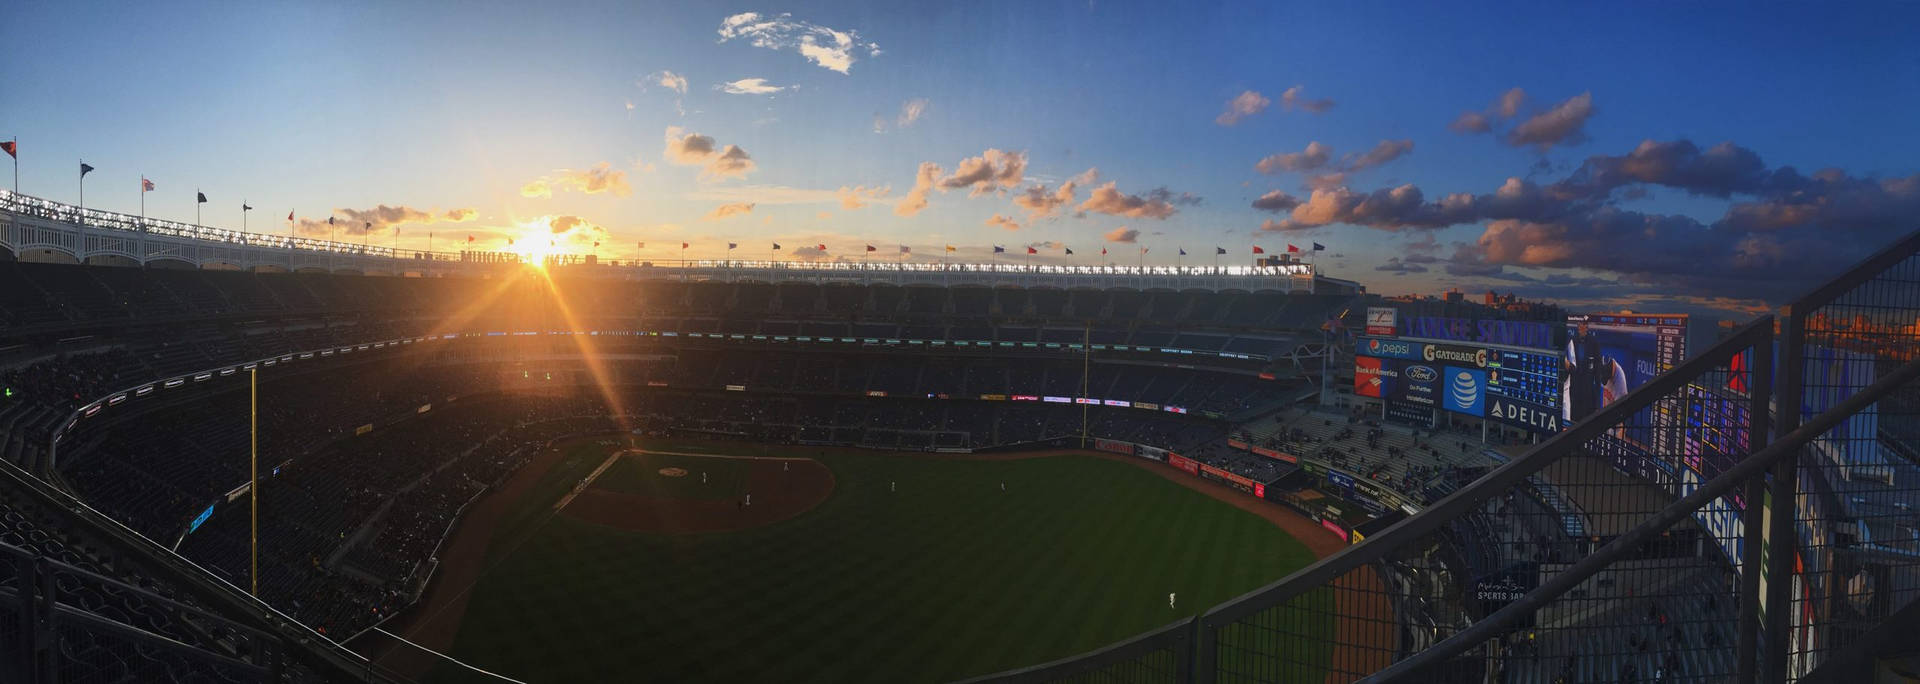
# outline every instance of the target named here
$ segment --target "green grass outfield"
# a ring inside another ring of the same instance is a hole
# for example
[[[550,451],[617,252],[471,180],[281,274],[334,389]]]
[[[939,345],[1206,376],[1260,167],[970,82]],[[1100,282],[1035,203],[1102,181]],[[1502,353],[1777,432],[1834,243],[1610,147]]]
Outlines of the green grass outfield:
[[[489,566],[474,588],[452,654],[476,666],[531,682],[680,681],[945,681],[1038,663],[1079,653],[1191,615],[1306,565],[1313,557],[1303,545],[1262,519],[1129,464],[1078,455],[1007,461],[938,460],[915,455],[835,450],[821,457],[837,480],[833,496],[811,512],[772,526],[747,531],[674,536],[635,533],[546,514],[554,501],[605,458],[612,448],[585,439],[564,446],[568,456],[501,520],[488,553]],[[812,456],[815,449],[703,442],[648,442],[644,446],[675,451]],[[428,682],[473,681],[442,666]],[[1178,610],[1168,609],[1168,592],[1178,593]]]

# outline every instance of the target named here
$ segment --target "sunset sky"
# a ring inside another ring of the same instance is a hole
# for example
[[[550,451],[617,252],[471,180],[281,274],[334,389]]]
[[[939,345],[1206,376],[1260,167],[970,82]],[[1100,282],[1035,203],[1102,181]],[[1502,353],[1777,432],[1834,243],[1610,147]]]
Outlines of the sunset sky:
[[[936,260],[949,243],[966,259],[1040,243],[1043,258],[1094,263],[1103,244],[1124,264],[1148,246],[1148,263],[1210,263],[1215,245],[1241,264],[1256,243],[1272,251],[1322,242],[1321,269],[1384,293],[1499,289],[1537,298],[1651,310],[1750,309],[1779,302],[1920,224],[1919,4],[1581,6],[1427,4],[1350,8],[1329,4],[1072,2],[712,4],[698,3],[238,3],[184,7],[161,3],[32,3],[13,6],[0,52],[0,138],[19,137],[22,193],[75,202],[79,159],[98,168],[87,180],[87,205],[135,213],[142,174],[158,185],[145,204],[149,216],[192,221],[196,188],[209,196],[204,223],[237,229],[244,197],[254,231],[284,231],[290,209],[321,237],[329,214],[409,248],[457,249],[471,234],[482,249],[554,235],[574,250],[620,259],[692,256],[766,258],[771,241],[796,250],[825,242],[828,258],[860,258],[866,244]]]

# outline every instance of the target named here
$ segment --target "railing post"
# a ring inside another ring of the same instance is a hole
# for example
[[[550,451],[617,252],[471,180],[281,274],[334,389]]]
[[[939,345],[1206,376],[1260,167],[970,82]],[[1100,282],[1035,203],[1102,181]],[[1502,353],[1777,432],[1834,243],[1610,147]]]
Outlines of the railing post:
[[[1780,459],[1771,470],[1770,500],[1762,500],[1768,521],[1765,576],[1768,582],[1762,599],[1766,605],[1762,674],[1764,681],[1778,683],[1787,681],[1792,618],[1791,591],[1798,538],[1796,526],[1797,514],[1797,479],[1801,453]],[[1777,384],[1781,394],[1775,405],[1786,415],[1780,417],[1780,433],[1798,427],[1804,358],[1804,312],[1797,307],[1787,317],[1782,345],[1784,378],[1772,378],[1772,349],[1763,360],[1757,353],[1753,371],[1756,381],[1764,377],[1769,384]],[[1755,397],[1765,397],[1756,391]]]
[[[1189,661],[1192,676],[1190,680],[1194,684],[1211,684],[1217,680],[1217,632],[1215,628],[1207,624],[1204,614],[1194,619],[1194,634]]]
[[[1755,684],[1760,678],[1762,623],[1760,592],[1766,559],[1765,548],[1767,533],[1763,510],[1767,492],[1765,477],[1756,477],[1745,483],[1742,495],[1746,503],[1742,516],[1741,590],[1737,614],[1736,681],[1742,684]],[[1762,449],[1768,438],[1769,399],[1772,382],[1772,334],[1767,334],[1753,344],[1748,354],[1748,396],[1749,424],[1747,434],[1749,456]]]

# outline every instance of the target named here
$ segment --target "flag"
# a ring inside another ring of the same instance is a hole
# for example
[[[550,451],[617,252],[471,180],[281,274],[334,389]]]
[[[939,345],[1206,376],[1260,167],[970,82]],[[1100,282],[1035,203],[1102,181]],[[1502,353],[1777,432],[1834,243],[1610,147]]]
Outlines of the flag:
[[[204,193],[196,191],[197,199],[197,203],[204,203],[208,202],[208,200]],[[252,208],[244,205],[243,202],[243,211],[247,210]]]
[[[469,234],[466,241],[470,244],[476,241],[474,235]]]
[[[870,253],[877,251],[876,247],[870,244],[865,246],[865,251]]]
[[[94,170],[92,166],[82,162],[80,165],[80,176],[83,178],[87,174]]]
[[[1224,255],[1228,252],[1222,247],[1216,246],[1216,255]]]
[[[291,222],[294,220],[294,211],[290,210],[287,220]]]
[[[328,223],[330,226],[335,225],[335,218],[331,216],[330,216],[328,220]]]
[[[1065,250],[1065,255],[1066,255],[1070,256],[1074,254],[1070,247],[1064,248]]]
[[[685,242],[681,242],[681,249],[683,250],[689,247],[689,243]]]
[[[1264,249],[1257,245],[1254,245],[1252,249],[1252,253],[1257,255],[1265,253]]]
[[[595,241],[594,243],[593,241],[593,247],[596,248],[600,246],[600,242],[599,241]]]
[[[243,212],[252,210],[254,208],[248,205],[243,202]],[[204,194],[200,194],[199,197],[200,197],[199,201],[203,203],[207,201]]]
[[[363,232],[370,232],[371,226],[372,225],[370,221],[364,223],[363,228]]]
[[[0,142],[0,150],[3,150],[11,156],[17,159],[17,142],[13,141],[7,141],[3,142]]]
[[[1325,246],[1316,242],[1312,244],[1312,251],[1323,251],[1327,248]]]
[[[1140,248],[1140,253],[1144,255],[1145,254],[1149,252],[1149,248],[1144,246]]]
[[[637,248],[642,250],[645,249],[645,241],[641,241],[637,243]]]
[[[904,254],[911,254],[911,247],[904,245],[899,245],[899,253]]]
[[[154,191],[155,187],[154,183],[143,177],[141,179],[141,184],[142,192]]]
[[[508,238],[508,247],[512,247],[514,243],[514,239],[512,238]]]
[[[993,253],[997,254],[1006,252],[1005,251],[1004,247],[996,245],[993,248]]]
[[[1027,254],[1032,255],[1037,253],[1037,249],[1031,246],[1027,247]]]
[[[827,247],[822,243],[815,246],[818,251],[825,252]]]
[[[782,247],[778,242],[772,244],[772,249],[777,251],[782,249]]]
[[[945,245],[945,252],[952,253],[956,251],[956,247],[952,245]]]
[[[1181,256],[1186,256],[1187,254],[1184,249],[1183,247],[1178,249],[1178,255]]]
[[[1292,253],[1296,253],[1302,251],[1297,246],[1292,244],[1287,244],[1287,252]]]
[[[1105,256],[1109,253],[1107,248],[1103,246],[1101,250],[1101,255]]]
[[[728,250],[732,250],[738,247],[737,243],[729,242],[728,245]]]

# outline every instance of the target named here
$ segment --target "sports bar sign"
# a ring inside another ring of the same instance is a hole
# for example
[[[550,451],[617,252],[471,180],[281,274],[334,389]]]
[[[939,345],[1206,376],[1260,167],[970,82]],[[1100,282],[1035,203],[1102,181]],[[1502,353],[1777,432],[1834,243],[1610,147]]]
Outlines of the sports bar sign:
[[[1391,307],[1368,307],[1365,330],[1367,335],[1394,336],[1397,330],[1397,310]]]

